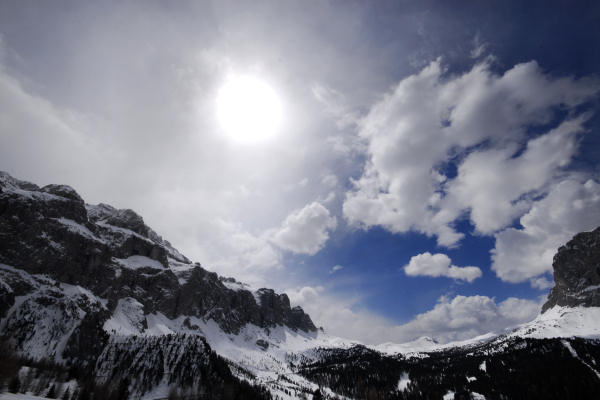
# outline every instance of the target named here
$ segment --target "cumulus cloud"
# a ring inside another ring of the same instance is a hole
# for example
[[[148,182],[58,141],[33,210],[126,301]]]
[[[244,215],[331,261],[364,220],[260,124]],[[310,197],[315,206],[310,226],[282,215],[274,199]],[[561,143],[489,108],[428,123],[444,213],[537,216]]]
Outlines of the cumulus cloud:
[[[342,212],[351,224],[360,227],[382,226],[394,233],[414,230],[437,238],[438,245],[455,246],[464,235],[453,228],[457,220],[468,216],[479,233],[490,234],[503,228],[528,211],[535,199],[544,194],[550,185],[557,180],[577,149],[578,134],[583,131],[587,115],[574,115],[573,109],[597,94],[600,87],[598,80],[549,77],[534,61],[515,66],[500,76],[492,72],[489,60],[478,64],[465,74],[446,76],[441,61],[437,59],[419,73],[404,79],[378,103],[374,105],[360,124],[359,136],[368,142],[367,161],[362,174],[354,183],[354,190],[347,193]],[[546,129],[556,116],[558,108],[571,111],[569,115]],[[533,127],[543,132],[533,137],[525,133]]]
[[[528,212],[520,218],[521,228],[508,228],[495,235],[496,242],[495,247],[492,251],[492,268],[501,279],[510,282],[521,282],[529,280],[533,286],[541,289],[549,287],[550,283],[546,278],[534,278],[552,271],[552,263],[553,257],[559,247],[563,245],[578,232],[592,230],[600,224],[600,184],[593,180],[582,182],[574,178],[564,180],[553,187],[547,196],[536,202]]]
[[[336,228],[337,223],[336,218],[330,214],[328,209],[318,202],[313,202],[300,209],[294,211],[286,217],[281,226],[277,231],[272,233],[271,241],[279,247],[286,250],[296,253],[314,255],[321,249],[329,238],[329,232]]]
[[[442,297],[432,310],[418,315],[411,321],[398,327],[398,334],[403,337],[431,336],[444,342],[465,339],[489,332],[500,332],[509,327],[532,320],[539,313],[542,302],[524,299],[509,298],[497,304],[493,298],[485,296],[459,296],[450,299]]]
[[[485,296],[456,296],[452,298],[442,296],[431,310],[419,314],[405,324],[398,324],[374,313],[357,307],[361,297],[341,297],[332,295],[324,288],[320,286],[314,287],[306,286],[286,290],[292,303],[300,305],[308,312],[317,326],[323,326],[326,332],[342,337],[351,337],[368,344],[378,344],[386,342],[401,343],[410,341],[423,336],[430,336],[443,343],[456,340],[463,340],[490,332],[503,333],[519,324],[530,321],[537,316],[545,299],[531,300],[512,297],[498,303],[492,298]]]
[[[332,267],[330,271],[330,274],[332,274],[344,268],[344,267],[340,265],[336,265]]]
[[[323,247],[329,238],[330,231],[336,228],[336,218],[330,215],[329,210],[318,202],[312,202],[304,207],[296,210],[287,215],[279,227],[264,230],[257,233],[252,233],[239,223],[221,219],[213,221],[213,235],[211,242],[210,252],[205,253],[205,258],[211,260],[211,267],[216,267],[221,274],[232,275],[248,283],[258,285],[264,285],[267,277],[272,285],[274,271],[283,269],[282,258],[282,251],[289,251],[300,254],[308,254],[313,255]],[[337,271],[343,267],[335,266],[331,271]]]
[[[481,270],[477,267],[472,266],[462,267],[451,265],[451,260],[447,255],[439,253],[435,254],[427,252],[411,257],[409,263],[404,268],[405,273],[410,276],[423,276],[438,277],[442,276],[470,282],[482,276]]]

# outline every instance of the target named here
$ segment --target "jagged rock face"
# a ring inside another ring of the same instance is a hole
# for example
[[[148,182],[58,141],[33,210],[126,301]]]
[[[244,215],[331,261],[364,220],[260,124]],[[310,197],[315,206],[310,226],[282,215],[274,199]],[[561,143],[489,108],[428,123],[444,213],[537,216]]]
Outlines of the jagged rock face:
[[[313,331],[317,330],[309,317],[298,307],[292,309],[287,296],[268,289],[261,289],[255,294],[248,290],[235,290],[224,285],[222,279],[188,260],[144,223],[143,218],[131,210],[119,210],[105,204],[86,205],[83,200],[72,188],[62,185],[50,185],[40,188],[34,184],[18,180],[0,171],[0,263],[34,274],[45,274],[55,282],[80,286],[89,290],[99,298],[107,300],[105,309],[93,318],[88,316],[85,324],[74,333],[83,344],[115,309],[119,299],[133,298],[143,305],[145,314],[160,313],[172,319],[182,315],[214,320],[225,332],[236,333],[248,323],[267,328],[284,324],[294,330]],[[14,303],[15,296],[30,293],[36,289],[24,279],[6,278],[10,274],[5,271],[0,277],[0,318],[4,318]]]
[[[572,307],[578,306],[595,307],[600,306],[600,227],[590,232],[583,232],[578,234],[564,246],[559,249],[553,260],[554,277],[555,285],[542,309],[542,313],[556,305]]]

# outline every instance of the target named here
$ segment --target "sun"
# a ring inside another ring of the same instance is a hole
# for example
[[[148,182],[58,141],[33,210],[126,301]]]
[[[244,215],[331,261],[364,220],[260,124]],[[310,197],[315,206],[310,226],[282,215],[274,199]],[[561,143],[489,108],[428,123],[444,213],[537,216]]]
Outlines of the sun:
[[[246,75],[237,75],[229,78],[218,91],[217,100],[217,115],[219,123],[225,134],[237,142],[255,142],[267,139],[277,134],[280,129],[282,114],[281,102],[275,91],[269,84],[257,77]]]

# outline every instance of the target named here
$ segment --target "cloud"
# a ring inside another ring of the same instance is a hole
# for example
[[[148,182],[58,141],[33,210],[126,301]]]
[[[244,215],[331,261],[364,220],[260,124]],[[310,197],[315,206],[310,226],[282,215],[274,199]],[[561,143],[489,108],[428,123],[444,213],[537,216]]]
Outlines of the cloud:
[[[470,57],[474,59],[476,59],[480,57],[484,54],[486,50],[488,45],[481,37],[480,33],[478,32],[475,36],[472,43],[473,47],[470,53]]]
[[[454,205],[471,210],[471,220],[480,233],[490,234],[509,224],[528,210],[532,203],[532,198],[544,191],[545,185],[551,182],[561,167],[566,166],[576,151],[577,133],[583,132],[583,124],[588,117],[585,115],[565,121],[556,128],[541,136],[528,141],[523,153],[518,156],[514,156],[517,150],[516,146],[510,146],[483,151],[474,152],[468,155],[459,167],[457,177],[447,185],[447,195],[444,206],[450,208]]]
[[[335,174],[330,173],[328,174],[323,176],[321,180],[322,183],[326,186],[330,188],[335,188],[338,184],[338,179]]]
[[[344,268],[344,267],[340,265],[336,265],[332,267],[330,271],[330,274],[332,274]]]
[[[244,228],[240,223],[235,223],[229,220],[217,219],[212,221],[212,229],[211,246],[205,246],[209,251],[203,254],[205,259],[211,260],[210,268],[217,268],[220,274],[231,275],[248,283],[256,285],[264,285],[268,281],[272,284],[276,284],[276,279],[273,275],[274,271],[284,269],[282,262],[282,251],[289,251],[299,254],[308,254],[313,255],[323,247],[329,238],[330,231],[336,228],[336,218],[330,215],[329,210],[318,202],[312,202],[304,207],[293,211],[287,215],[279,227],[266,229],[257,233],[253,233]],[[334,270],[341,269],[337,265]]]
[[[462,267],[451,265],[451,260],[446,254],[433,254],[427,252],[411,257],[409,263],[404,268],[405,273],[410,276],[423,276],[438,277],[443,276],[464,281],[470,282],[482,276],[482,271],[477,267],[472,266]]]
[[[432,310],[418,315],[411,321],[397,328],[398,334],[402,337],[410,337],[431,336],[443,342],[466,339],[490,332],[501,332],[510,327],[532,320],[540,312],[542,302],[515,298],[509,298],[497,304],[493,298],[478,295],[474,296],[463,296],[459,295],[451,299],[442,297]]]
[[[360,123],[359,136],[368,143],[367,161],[360,177],[353,181],[354,189],[347,193],[342,212],[351,225],[366,229],[372,226],[381,226],[393,233],[415,231],[436,237],[439,245],[455,247],[464,235],[453,228],[457,220],[468,217],[479,233],[489,234],[503,228],[528,211],[536,198],[543,195],[551,184],[558,180],[577,149],[578,134],[583,132],[587,115],[576,115],[574,109],[595,96],[600,88],[599,82],[591,78],[557,78],[546,75],[534,61],[516,65],[500,76],[492,72],[489,59],[476,65],[464,74],[446,75],[439,58],[420,72],[404,79],[380,101],[374,105]],[[526,133],[533,128],[541,133],[532,136]],[[558,109],[570,113],[557,114]]]
[[[529,280],[533,286],[541,289],[549,287],[550,283],[546,278],[535,278],[552,271],[552,262],[555,252],[578,232],[592,230],[600,224],[600,184],[593,180],[581,181],[575,178],[570,178],[564,180],[552,187],[547,196],[536,202],[530,210],[520,218],[521,228],[509,228],[497,233],[495,247],[492,251],[492,268],[498,277],[505,281],[512,282],[521,282]]]
[[[271,241],[279,247],[286,250],[296,253],[314,255],[321,249],[329,238],[329,234],[337,225],[336,218],[330,215],[329,210],[321,204],[317,202],[313,202],[300,209],[294,211],[287,216],[278,230],[272,233]]]
[[[4,168],[10,168],[9,172],[22,179],[26,179],[37,174],[40,181],[48,183],[57,175],[72,177],[78,174],[97,170],[103,162],[113,162],[109,149],[104,148],[98,149],[98,144],[89,133],[89,121],[81,114],[69,109],[57,107],[42,97],[30,92],[16,79],[7,73],[2,65],[0,65],[0,119],[2,126],[0,133],[0,158]],[[5,48],[0,40],[0,52]]]
[[[311,89],[314,97],[323,107],[325,112],[335,119],[336,126],[340,129],[356,124],[358,120],[358,116],[357,113],[350,110],[345,97],[343,94],[325,85],[318,84],[314,84]]]
[[[431,310],[419,314],[405,324],[399,324],[370,311],[357,307],[362,298],[355,296],[342,297],[330,293],[326,288],[307,286],[285,290],[293,304],[301,305],[309,314],[317,326],[323,326],[326,332],[337,336],[357,339],[366,344],[378,344],[386,342],[401,343],[407,342],[423,336],[430,336],[443,343],[451,341],[468,339],[488,332],[503,333],[519,324],[530,321],[538,315],[545,298],[530,300],[511,297],[499,303],[487,296],[465,296],[459,295],[452,298],[442,296]]]

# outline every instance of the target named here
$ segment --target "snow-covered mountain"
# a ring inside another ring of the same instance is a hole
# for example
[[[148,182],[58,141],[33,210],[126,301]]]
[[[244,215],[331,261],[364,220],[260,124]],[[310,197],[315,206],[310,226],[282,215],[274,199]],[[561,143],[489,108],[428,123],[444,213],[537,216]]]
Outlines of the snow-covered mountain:
[[[409,343],[370,346],[331,336],[316,328],[310,317],[299,307],[292,307],[287,296],[266,288],[254,289],[231,278],[220,277],[188,259],[146,225],[141,217],[131,210],[119,210],[105,204],[87,205],[72,188],[62,185],[37,186],[0,172],[0,332],[3,348],[16,351],[15,365],[28,365],[22,368],[0,370],[0,378],[19,377],[18,382],[31,381],[24,370],[62,370],[64,374],[51,373],[43,390],[48,391],[51,383],[99,398],[162,398],[184,396],[195,398],[460,398],[566,398],[587,398],[600,392],[600,254],[600,230],[579,234],[555,256],[555,286],[540,317],[509,332],[490,333],[464,342],[441,344],[430,338],[421,338]]]

